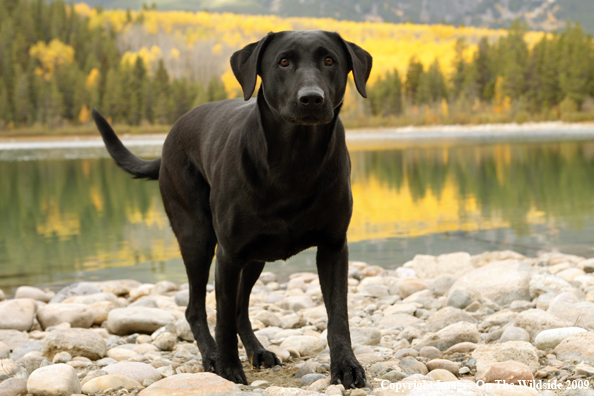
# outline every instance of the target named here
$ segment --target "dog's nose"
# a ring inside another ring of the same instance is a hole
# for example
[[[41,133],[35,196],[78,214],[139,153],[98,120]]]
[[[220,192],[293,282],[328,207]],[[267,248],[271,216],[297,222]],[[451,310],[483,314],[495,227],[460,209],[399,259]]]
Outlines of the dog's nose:
[[[317,106],[324,104],[324,94],[322,90],[318,88],[304,88],[298,91],[298,99],[299,103],[303,106],[310,106],[308,105]]]

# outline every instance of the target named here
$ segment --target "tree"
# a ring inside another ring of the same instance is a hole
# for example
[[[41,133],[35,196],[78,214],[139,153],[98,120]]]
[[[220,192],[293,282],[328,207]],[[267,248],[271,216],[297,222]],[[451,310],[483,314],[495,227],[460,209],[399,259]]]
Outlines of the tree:
[[[389,72],[384,76],[379,78],[369,91],[369,101],[373,115],[389,115],[399,115],[402,111],[402,83],[397,69]]]
[[[107,73],[105,88],[105,92],[102,104],[102,109],[105,115],[112,118],[113,122],[120,119],[124,114],[123,97],[123,89],[119,71],[115,68],[111,68]]]
[[[29,78],[26,73],[25,73],[17,69],[16,82],[13,101],[15,108],[15,121],[19,124],[24,125],[30,122],[33,108],[30,96],[30,89]]]
[[[423,66],[421,62],[417,60],[416,56],[412,56],[409,61],[404,87],[404,91],[407,98],[412,103],[416,102],[417,93],[421,79],[422,74],[424,73]]]
[[[504,84],[503,88],[506,95],[513,99],[518,99],[525,93],[526,87],[528,58],[529,50],[524,38],[526,27],[520,20],[516,20],[511,26],[506,37],[500,40],[500,46],[502,51],[503,67],[501,73],[504,79]]]
[[[592,73],[591,71],[593,59],[592,52],[592,40],[586,37],[578,22],[573,26],[568,26],[562,35],[561,41],[562,43],[559,72],[559,80],[561,90],[564,96],[570,98],[577,104],[579,109],[586,98],[590,88]]]
[[[462,92],[464,84],[466,77],[465,73],[467,68],[467,65],[464,58],[464,51],[468,48],[466,43],[465,38],[461,37],[456,40],[454,51],[455,51],[455,57],[453,63],[453,67],[454,71],[451,78],[450,82],[452,87],[452,94],[454,98],[458,98],[458,97]]]

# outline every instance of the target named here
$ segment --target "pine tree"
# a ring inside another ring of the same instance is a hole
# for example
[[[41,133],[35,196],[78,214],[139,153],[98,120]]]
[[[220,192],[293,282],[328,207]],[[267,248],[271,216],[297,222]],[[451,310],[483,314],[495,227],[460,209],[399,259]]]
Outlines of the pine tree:
[[[107,73],[105,87],[105,91],[101,107],[105,115],[112,118],[113,122],[119,121],[124,114],[123,110],[125,110],[123,104],[123,89],[119,71],[112,67]]]
[[[144,116],[144,98],[146,89],[147,77],[147,72],[142,57],[137,57],[131,72],[131,77],[129,86],[130,102],[128,117],[128,123],[132,125],[139,125]]]
[[[526,87],[528,59],[528,48],[524,38],[526,27],[520,20],[516,20],[512,25],[508,32],[508,36],[500,40],[500,45],[503,52],[503,66],[501,74],[504,79],[504,90],[506,95],[513,99],[519,99],[525,93]]]
[[[10,105],[8,92],[2,80],[0,78],[0,126],[7,124],[12,121],[12,113],[10,109]]]
[[[591,69],[593,60],[592,57],[592,40],[585,37],[585,34],[577,22],[573,27],[569,26],[563,33],[562,45],[559,72],[559,79],[561,90],[564,96],[572,100],[577,104],[579,108],[586,98],[589,91],[592,76]]]
[[[411,103],[415,103],[418,89],[421,81],[421,77],[424,72],[423,66],[421,62],[417,60],[416,56],[412,56],[409,61],[404,88],[405,94],[407,98]]]
[[[18,125],[26,125],[31,121],[32,109],[32,105],[30,97],[30,91],[29,78],[26,73],[22,72],[18,67],[16,77],[16,82],[14,94],[15,120]]]
[[[462,92],[464,87],[464,83],[466,78],[467,65],[464,56],[464,51],[468,48],[466,43],[465,38],[461,37],[456,40],[454,51],[455,51],[455,57],[453,63],[453,71],[450,82],[452,87],[452,95],[454,98],[458,98]]]
[[[209,82],[207,87],[208,97],[208,101],[213,102],[223,100],[227,98],[227,96],[224,85],[219,77],[212,77]]]

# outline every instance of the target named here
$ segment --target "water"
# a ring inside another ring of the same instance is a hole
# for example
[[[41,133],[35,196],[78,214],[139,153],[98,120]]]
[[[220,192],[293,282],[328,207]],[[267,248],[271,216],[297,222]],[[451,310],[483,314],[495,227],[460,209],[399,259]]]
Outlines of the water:
[[[532,256],[543,250],[556,250],[588,257],[594,256],[594,141],[503,143],[452,142],[431,139],[393,144],[351,145],[352,185],[355,204],[349,235],[350,258],[387,267],[398,267],[418,254],[435,254],[464,251],[474,254],[489,250],[509,249]],[[9,293],[24,284],[55,288],[76,280],[135,279],[145,282],[168,280],[178,283],[186,281],[183,263],[163,209],[157,183],[132,179],[118,168],[99,145],[82,143],[74,147],[60,149],[46,145],[0,148],[0,288]],[[266,268],[285,277],[291,272],[315,270],[315,250],[311,249],[285,262],[269,263]],[[145,156],[158,155],[158,140],[135,144],[133,151]]]

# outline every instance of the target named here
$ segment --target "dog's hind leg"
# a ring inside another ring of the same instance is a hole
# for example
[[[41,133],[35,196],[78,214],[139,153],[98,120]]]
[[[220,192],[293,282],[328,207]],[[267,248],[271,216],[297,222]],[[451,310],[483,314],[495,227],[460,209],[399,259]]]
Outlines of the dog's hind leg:
[[[209,271],[214,254],[217,241],[212,222],[208,199],[210,189],[204,180],[194,177],[191,186],[180,187],[167,177],[160,178],[160,184],[163,202],[174,232],[177,238],[188,277],[189,287],[189,301],[186,311],[186,316],[201,353],[204,371],[216,372],[216,343],[209,330],[205,305],[206,291],[209,275]],[[181,187],[191,192],[192,201],[182,200],[177,193]]]
[[[280,365],[280,361],[274,353],[266,350],[254,334],[249,317],[249,301],[251,290],[259,277],[266,263],[254,261],[249,263],[242,271],[238,295],[237,308],[237,316],[238,332],[246,350],[247,355],[253,366],[257,368],[263,365],[265,367],[272,367],[276,365]]]

